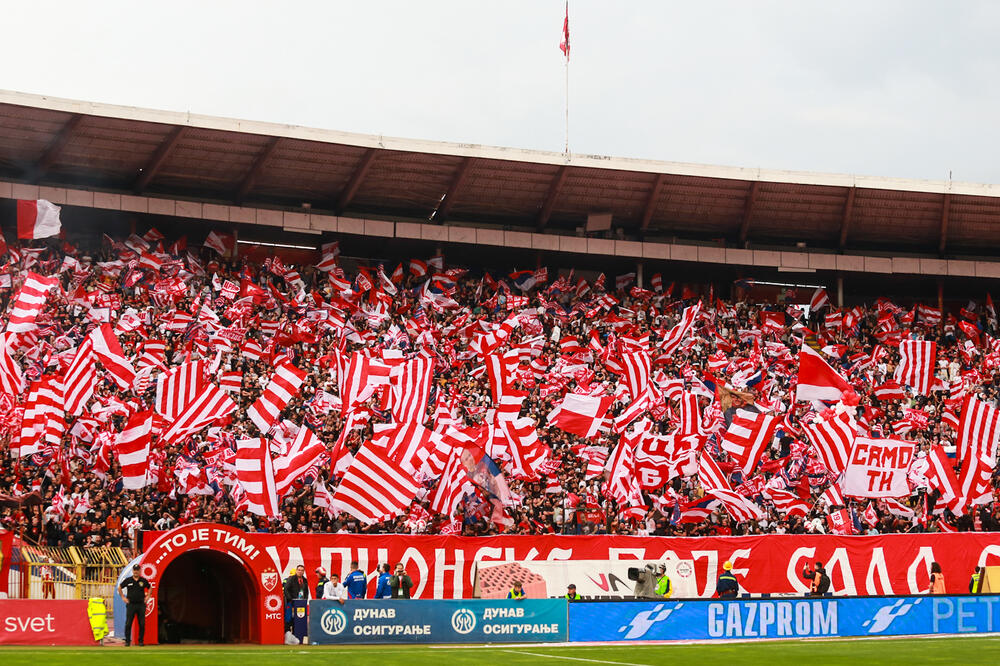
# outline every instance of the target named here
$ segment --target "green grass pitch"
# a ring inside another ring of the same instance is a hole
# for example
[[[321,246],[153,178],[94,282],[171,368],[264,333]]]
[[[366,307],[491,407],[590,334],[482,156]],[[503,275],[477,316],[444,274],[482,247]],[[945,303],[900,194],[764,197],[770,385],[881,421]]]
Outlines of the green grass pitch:
[[[960,664],[987,663],[1000,655],[1000,637],[970,637],[847,640],[835,639],[688,645],[596,646],[488,646],[465,648],[442,646],[261,646],[186,646],[63,648],[0,647],[0,662],[5,666],[64,664],[75,666],[105,666],[116,663],[134,663],[143,666],[210,664],[214,665],[267,666],[274,664],[310,665],[315,664],[402,666],[483,666],[497,664],[508,666],[535,664],[614,664],[630,666],[651,666],[689,664],[723,664],[727,666],[800,663],[816,666],[827,664]]]

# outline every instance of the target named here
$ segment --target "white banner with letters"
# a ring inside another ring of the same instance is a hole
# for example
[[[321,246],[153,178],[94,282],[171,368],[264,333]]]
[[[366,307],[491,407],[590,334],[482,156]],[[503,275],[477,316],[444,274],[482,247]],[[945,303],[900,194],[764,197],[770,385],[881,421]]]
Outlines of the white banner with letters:
[[[862,437],[857,437],[852,448],[845,473],[843,485],[843,494],[847,496],[870,498],[888,497],[895,498],[908,496],[910,492],[907,482],[907,472],[914,456],[914,443],[891,439],[873,439]]]

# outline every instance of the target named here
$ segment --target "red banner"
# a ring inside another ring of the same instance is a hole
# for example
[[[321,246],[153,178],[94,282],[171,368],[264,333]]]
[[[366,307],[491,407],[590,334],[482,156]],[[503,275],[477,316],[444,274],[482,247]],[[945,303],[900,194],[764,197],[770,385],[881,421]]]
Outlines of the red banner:
[[[0,593],[4,594],[8,594],[8,584],[10,567],[12,556],[13,532],[4,530],[0,530]]]
[[[1000,535],[988,533],[959,533],[951,534],[897,534],[876,536],[788,535],[688,538],[608,536],[528,536],[486,537],[312,534],[245,534],[247,540],[268,557],[283,578],[296,564],[304,564],[311,583],[317,566],[344,576],[355,559],[366,573],[374,572],[377,564],[403,562],[414,581],[415,598],[460,598],[472,596],[475,563],[529,560],[631,560],[642,562],[672,558],[693,560],[699,596],[711,596],[724,561],[731,560],[743,590],[751,593],[800,594],[807,592],[810,584],[800,576],[804,566],[823,561],[832,581],[831,591],[839,595],[912,594],[927,591],[931,561],[941,563],[949,593],[965,593],[972,570],[978,564],[1000,565]],[[144,539],[147,544],[162,533],[145,533]],[[370,578],[369,595],[374,592],[374,578]]]
[[[88,602],[84,600],[41,600],[3,599],[0,603],[0,645],[91,645],[95,644],[87,613]]]

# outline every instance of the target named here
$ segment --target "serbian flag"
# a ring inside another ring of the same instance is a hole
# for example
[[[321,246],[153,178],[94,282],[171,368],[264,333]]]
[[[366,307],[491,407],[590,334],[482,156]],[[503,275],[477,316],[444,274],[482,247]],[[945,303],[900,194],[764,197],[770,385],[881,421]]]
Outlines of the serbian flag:
[[[807,345],[803,344],[798,355],[799,364],[798,379],[796,390],[796,400],[818,400],[833,401],[840,400],[844,393],[852,390],[848,382],[829,365],[817,352]]]
[[[40,239],[59,235],[61,230],[60,213],[61,208],[46,200],[17,200],[17,233],[19,239]]]

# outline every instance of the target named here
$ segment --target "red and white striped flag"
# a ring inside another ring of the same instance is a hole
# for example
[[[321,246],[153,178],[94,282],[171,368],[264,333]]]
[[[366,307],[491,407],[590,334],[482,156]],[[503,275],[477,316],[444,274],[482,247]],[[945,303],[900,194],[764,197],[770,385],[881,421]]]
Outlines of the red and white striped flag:
[[[17,234],[19,239],[40,239],[59,235],[61,231],[60,207],[44,199],[37,200],[17,200]]]
[[[25,400],[18,449],[18,456],[32,455],[46,448],[58,452],[61,447],[61,438],[66,429],[63,386],[56,375],[43,375],[40,379],[32,383]]]
[[[44,309],[48,293],[54,288],[58,286],[58,276],[44,277],[28,271],[27,277],[10,308],[7,327],[7,332],[27,332],[36,328],[34,321],[39,313]]]
[[[230,393],[240,391],[242,387],[242,383],[243,373],[240,371],[224,371],[221,375],[219,381],[220,388]]]
[[[894,373],[894,379],[903,385],[911,386],[916,394],[925,395],[929,393],[934,374],[936,361],[936,342],[921,340],[902,340],[899,345],[900,361]]]
[[[992,501],[991,475],[996,463],[998,440],[1000,436],[1000,411],[986,403],[979,400],[972,395],[968,395],[962,407],[956,444],[958,457],[961,462],[960,486],[961,498],[957,508],[961,509],[970,504],[980,504]]]
[[[301,426],[295,438],[286,453],[273,461],[273,469],[275,489],[279,499],[284,497],[291,489],[295,480],[301,477],[311,466],[315,465],[326,452],[326,448],[323,442],[306,426]]]
[[[538,477],[538,469],[550,455],[550,448],[538,439],[534,420],[529,417],[523,417],[512,421],[504,421],[498,424],[504,435],[509,446],[512,460],[511,465],[511,470],[514,476],[520,476],[530,480]]]
[[[148,475],[153,417],[153,410],[132,413],[124,428],[117,436],[115,447],[121,468],[123,487],[131,490],[140,489],[154,482]]]
[[[270,518],[278,517],[278,495],[276,490],[273,466],[270,455],[268,442],[263,437],[243,440],[238,440],[235,463],[237,479],[245,494],[247,503],[247,510],[255,514]]]
[[[825,289],[821,287],[816,289],[811,298],[810,305],[810,312],[816,312],[829,304],[829,297]]]
[[[286,363],[277,367],[265,389],[260,396],[247,411],[247,415],[262,433],[267,433],[278,419],[281,412],[287,405],[299,392],[300,387],[309,373]]]
[[[157,377],[157,385],[155,403],[156,412],[168,419],[174,419],[189,404],[196,398],[207,383],[206,374],[206,362],[203,358],[195,361],[190,361],[171,368]]]
[[[440,474],[447,456],[447,446],[439,433],[435,433],[416,422],[400,423],[388,433],[388,443],[386,447],[389,456],[405,471],[411,474],[415,474],[427,465],[427,471],[433,476]]]
[[[688,307],[684,309],[681,319],[663,338],[660,343],[659,348],[662,356],[669,357],[676,351],[689,335],[695,324],[697,317],[701,310],[702,305],[700,301],[696,304]]]
[[[930,487],[938,489],[941,494],[938,502],[952,510],[955,514],[960,514],[964,507],[960,506],[962,498],[961,487],[956,477],[951,460],[944,451],[941,445],[933,444],[927,456],[928,468],[925,475]]]
[[[235,235],[222,233],[212,230],[207,236],[203,245],[214,250],[223,256],[230,254],[235,254],[236,244],[236,240]]]
[[[365,524],[370,524],[402,515],[418,493],[419,486],[409,475],[401,470],[397,461],[391,459],[384,450],[366,444],[358,451],[333,495],[332,507],[353,516]]]
[[[230,415],[237,409],[236,403],[223,391],[213,384],[207,384],[195,399],[187,405],[161,437],[162,441],[171,444],[178,443],[188,436],[197,432],[214,421]]]
[[[789,517],[798,515],[804,517],[808,515],[810,509],[809,504],[800,498],[797,494],[788,491],[770,487],[765,487],[763,492],[772,502],[777,510],[784,515]]]
[[[722,440],[721,448],[732,454],[734,460],[738,462],[744,475],[751,474],[765,451],[769,448],[774,437],[774,433],[780,421],[778,416],[738,409]]]
[[[387,386],[390,382],[391,366],[365,356],[359,352],[354,352],[351,356],[347,369],[343,377],[338,376],[341,385],[340,390],[342,402],[342,410],[345,415],[359,404],[368,400],[379,386]]]
[[[474,486],[466,468],[461,462],[462,450],[459,446],[453,446],[448,457],[444,470],[437,484],[430,497],[430,508],[432,512],[443,514],[449,517],[453,517],[456,509],[464,494],[473,490]]]
[[[802,345],[798,355],[799,366],[796,389],[796,400],[840,400],[844,392],[851,389],[848,382],[821,357],[819,353],[807,345]]]
[[[340,254],[339,241],[332,242],[321,244],[321,261],[315,267],[322,272],[328,272],[337,267],[337,258]]]
[[[842,473],[846,468],[849,457],[856,435],[856,425],[846,411],[820,423],[801,423],[802,428],[817,451],[820,460],[829,471],[836,475]]]
[[[754,502],[730,490],[719,488],[707,489],[706,494],[716,498],[722,502],[730,516],[736,523],[740,523],[755,520],[760,520],[764,518],[765,514],[761,508]]]
[[[593,396],[568,393],[562,401],[548,414],[547,423],[548,427],[557,427],[567,432],[586,438],[593,438],[602,430],[607,430],[605,419],[606,414],[614,400],[613,396]]]
[[[104,323],[90,333],[89,338],[93,344],[93,350],[105,369],[122,391],[129,389],[135,380],[135,372],[131,364],[125,355],[113,331],[110,323]]]
[[[831,508],[835,506],[846,506],[846,503],[842,494],[837,484],[833,483],[820,495],[820,500],[825,502],[828,508]]]
[[[19,396],[24,387],[24,377],[20,366],[14,359],[11,353],[11,346],[16,336],[12,333],[0,333],[0,392],[15,397]]]
[[[95,388],[96,366],[91,338],[87,338],[80,345],[64,376],[64,383],[65,407],[67,413],[78,417],[92,396]]]
[[[702,451],[699,462],[698,471],[699,480],[702,486],[706,491],[713,490],[720,490],[732,492],[732,488],[726,476],[716,462],[707,451]]]
[[[422,424],[426,419],[426,409],[432,384],[434,360],[425,356],[421,355],[402,363],[390,378],[390,384],[392,396],[391,412],[395,423],[407,423],[414,422]]]
[[[606,447],[594,446],[584,448],[581,456],[587,459],[587,464],[585,474],[586,480],[600,476],[604,472],[608,457],[608,450]]]
[[[622,368],[625,382],[631,396],[632,400],[636,400],[643,394],[650,382],[652,365],[650,355],[644,351],[633,351],[623,353],[618,361]]]
[[[902,400],[906,398],[905,393],[899,383],[893,380],[889,380],[884,383],[874,388],[873,391],[875,397],[882,401],[897,400]]]

